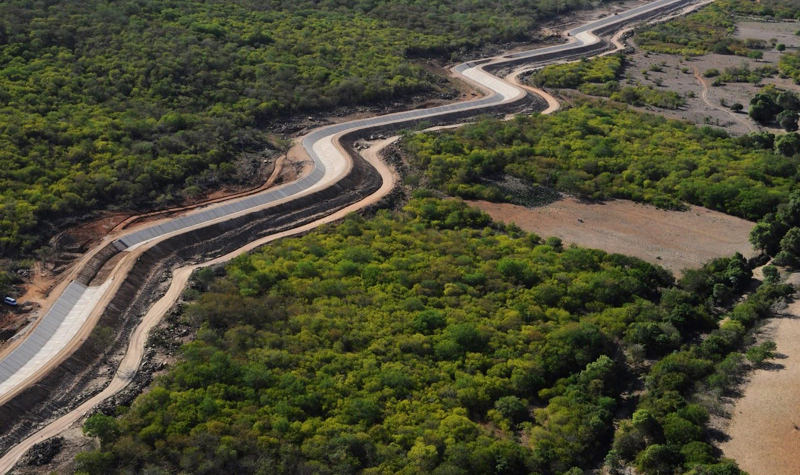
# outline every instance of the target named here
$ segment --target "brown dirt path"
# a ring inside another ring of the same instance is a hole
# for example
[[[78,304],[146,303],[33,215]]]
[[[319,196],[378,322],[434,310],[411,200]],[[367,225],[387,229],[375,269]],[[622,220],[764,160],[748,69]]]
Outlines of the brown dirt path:
[[[566,242],[616,253],[631,255],[664,267],[678,273],[684,269],[698,267],[710,259],[730,255],[737,251],[748,257],[755,254],[747,238],[754,223],[700,207],[692,207],[687,211],[668,211],[624,200],[614,200],[601,203],[585,203],[570,197],[542,207],[530,208],[504,203],[494,203],[483,201],[470,202],[498,221],[516,224],[526,231],[534,232],[544,237],[557,236]]]
[[[729,427],[726,432],[730,439],[719,445],[725,456],[736,460],[740,467],[752,475],[797,475],[800,470],[800,383],[800,301],[795,301],[784,311],[785,315],[769,320],[763,332],[776,343],[779,356],[770,369],[759,369],[754,372],[745,387],[742,398],[736,401]]]
[[[709,89],[707,81],[702,76],[699,72],[696,66],[692,66],[693,74],[695,78],[701,86],[701,99],[710,108],[718,110],[726,114],[735,121],[740,123],[751,132],[758,132],[757,128],[747,120],[745,120],[739,115],[728,109],[715,104],[709,99]]]
[[[237,256],[278,239],[306,232],[320,226],[343,218],[348,214],[379,202],[384,197],[394,188],[397,178],[396,173],[379,158],[379,152],[398,138],[393,137],[378,142],[362,153],[365,159],[378,170],[383,181],[382,186],[370,196],[331,215],[303,226],[266,237],[248,244],[228,254],[199,265],[190,265],[174,270],[172,280],[166,294],[151,307],[135,330],[130,339],[127,351],[110,384],[101,392],[16,445],[0,459],[0,473],[5,473],[11,470],[17,462],[33,445],[63,432],[78,422],[94,408],[97,404],[120,391],[130,383],[140,364],[145,350],[145,344],[149,333],[179,298],[193,271],[198,268],[223,263]]]
[[[561,109],[561,105],[555,97],[544,90],[527,84],[519,79],[520,75],[531,70],[524,68],[512,72],[503,78],[513,84],[539,96],[545,100],[548,106],[542,111],[540,113],[544,115],[551,114]]]

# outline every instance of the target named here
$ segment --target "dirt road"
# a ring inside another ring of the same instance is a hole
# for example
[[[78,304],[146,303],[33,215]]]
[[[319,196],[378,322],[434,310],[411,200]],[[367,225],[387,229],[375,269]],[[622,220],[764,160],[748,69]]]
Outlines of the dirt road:
[[[0,473],[5,473],[11,470],[17,462],[33,445],[61,433],[80,420],[99,403],[123,389],[130,383],[142,360],[148,335],[180,297],[193,271],[198,268],[224,263],[237,256],[278,239],[306,232],[319,226],[341,219],[346,215],[377,203],[394,188],[397,178],[396,173],[379,158],[379,152],[398,138],[392,137],[375,143],[361,154],[379,173],[383,181],[382,186],[375,192],[364,199],[331,215],[303,226],[284,232],[275,234],[250,243],[230,253],[200,265],[187,266],[174,270],[171,283],[165,295],[154,304],[143,318],[131,336],[126,354],[121,362],[111,383],[101,392],[15,446],[0,459]]]
[[[759,369],[754,372],[744,389],[742,398],[736,401],[727,434],[731,439],[719,445],[725,456],[735,459],[741,468],[752,475],[797,475],[800,471],[800,397],[800,331],[800,301],[795,301],[786,309],[783,316],[771,319],[764,329],[765,334],[776,343],[778,356],[767,369]]]
[[[750,132],[757,132],[758,130],[754,125],[729,109],[713,103],[709,97],[709,88],[707,82],[699,72],[696,66],[692,66],[693,74],[695,78],[702,87],[701,96],[702,101],[710,108],[718,110],[728,115],[733,120],[741,124]]]

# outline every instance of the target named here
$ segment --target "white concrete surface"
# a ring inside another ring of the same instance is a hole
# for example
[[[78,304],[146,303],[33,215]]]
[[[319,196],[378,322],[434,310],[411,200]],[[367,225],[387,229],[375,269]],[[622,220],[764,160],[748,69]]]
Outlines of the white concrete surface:
[[[7,356],[8,359],[25,358],[20,367],[10,376],[0,383],[0,398],[40,370],[68,344],[73,339],[85,322],[105,291],[111,285],[112,279],[109,279],[100,286],[83,288],[82,292],[77,300],[76,304],[72,307],[50,337],[39,341],[27,340],[39,348],[32,356],[28,357],[23,350],[27,348],[23,344]],[[31,332],[31,336],[35,336],[35,332]]]

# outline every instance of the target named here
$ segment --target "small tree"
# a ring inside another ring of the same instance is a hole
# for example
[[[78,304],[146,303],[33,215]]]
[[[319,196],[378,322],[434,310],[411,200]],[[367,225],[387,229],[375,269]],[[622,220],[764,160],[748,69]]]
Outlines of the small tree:
[[[785,110],[796,111],[800,111],[800,98],[795,94],[791,91],[782,91],[776,96],[775,102],[781,109]]]
[[[790,157],[800,152],[800,135],[794,132],[790,132],[776,138],[775,144],[776,150],[785,156]]]
[[[771,284],[777,284],[780,279],[780,274],[778,270],[775,266],[771,265],[766,265],[762,270],[764,278],[764,282]]]
[[[502,397],[497,400],[494,406],[497,411],[515,424],[529,417],[529,413],[527,407],[527,402],[512,395]]]
[[[685,460],[686,465],[689,467],[699,464],[713,463],[714,459],[713,452],[713,448],[709,445],[700,441],[692,441],[682,447],[680,451]]]
[[[787,232],[781,240],[780,245],[782,250],[790,253],[794,256],[800,256],[800,228],[794,227]]]
[[[546,244],[547,245],[551,247],[558,252],[561,252],[563,249],[563,243],[561,239],[558,237],[552,236],[547,238],[545,242]]]
[[[798,130],[798,113],[794,111],[790,110],[784,110],[778,114],[777,119],[780,126],[786,131],[791,132]]]
[[[746,358],[752,363],[756,365],[760,365],[766,360],[774,358],[777,345],[772,341],[768,341],[748,349],[746,353]]]
[[[117,420],[113,417],[100,413],[96,413],[87,419],[83,427],[83,432],[87,435],[99,438],[102,445],[104,445],[114,441],[119,437],[120,432]]]
[[[774,262],[778,265],[792,267],[798,267],[800,264],[800,228],[796,227],[793,227],[784,235],[780,242],[780,251],[775,257]]]
[[[681,456],[672,446],[666,445],[654,444],[647,447],[639,456],[637,460],[637,466],[643,472],[648,474],[663,475],[670,475],[674,473],[676,468],[682,463]]]
[[[757,122],[764,124],[772,121],[776,115],[780,110],[773,100],[769,96],[762,94],[758,94],[751,100],[749,112],[750,117]]]

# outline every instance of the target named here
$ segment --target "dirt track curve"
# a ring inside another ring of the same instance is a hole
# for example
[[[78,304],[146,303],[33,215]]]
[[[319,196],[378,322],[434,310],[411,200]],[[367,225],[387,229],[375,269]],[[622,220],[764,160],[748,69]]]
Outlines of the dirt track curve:
[[[23,442],[10,449],[0,461],[0,469],[7,471],[31,445],[59,432],[80,418],[96,404],[126,386],[139,365],[147,334],[176,299],[194,268],[221,262],[273,240],[303,232],[372,204],[387,194],[395,184],[391,172],[373,154],[363,163],[343,142],[352,142],[367,130],[389,130],[433,117],[450,120],[458,120],[489,108],[516,107],[526,97],[523,89],[502,80],[484,70],[518,65],[532,61],[541,62],[599,52],[608,48],[593,33],[606,31],[622,24],[687,4],[690,0],[658,0],[614,17],[609,17],[570,31],[570,43],[459,65],[453,71],[490,94],[480,100],[422,111],[413,111],[328,127],[306,145],[320,179],[301,192],[280,197],[270,203],[204,222],[190,225],[149,238],[145,236],[126,249],[119,249],[118,239],[93,250],[82,259],[73,274],[86,280],[86,285],[96,284],[100,275],[108,290],[104,290],[75,337],[13,392],[1,395],[4,406],[0,408],[0,424],[6,430],[0,443],[7,448],[24,438]],[[78,383],[94,376],[82,365],[97,363],[99,357],[91,353],[92,331],[100,322],[118,331],[105,356],[116,349],[123,355],[113,380],[102,390],[80,402],[73,399],[82,389]],[[34,428],[31,421],[68,404],[80,405],[29,437]],[[156,295],[160,277],[187,260],[191,263],[171,272],[171,282],[163,297],[153,304],[147,301],[148,296]],[[547,111],[558,110],[558,101],[543,93],[548,105]],[[64,389],[61,401],[47,388]],[[73,387],[58,385],[65,378],[74,378]],[[35,406],[37,411],[26,412],[27,406]],[[346,160],[330,159],[338,154]],[[203,262],[208,256],[217,256],[210,261]]]
[[[729,109],[712,103],[709,97],[709,89],[707,81],[702,76],[698,70],[697,67],[693,66],[693,75],[700,85],[702,89],[701,92],[701,100],[710,108],[723,112],[732,118],[732,120],[741,124],[747,128],[751,132],[757,132],[758,130],[754,125]]]
[[[202,264],[191,265],[179,268],[173,271],[171,283],[166,293],[149,309],[134,332],[131,336],[126,353],[109,385],[102,391],[15,446],[0,459],[0,472],[5,473],[11,470],[18,460],[35,444],[57,435],[65,430],[92,410],[96,405],[125,388],[130,383],[142,360],[148,335],[179,298],[193,271],[198,268],[223,263],[237,256],[275,240],[306,232],[318,226],[338,220],[350,213],[360,210],[377,203],[395,187],[396,175],[379,157],[377,152],[398,137],[393,137],[372,147],[364,153],[365,158],[379,173],[383,181],[379,189],[364,199],[337,212],[297,228],[274,234],[250,243],[230,253]]]

